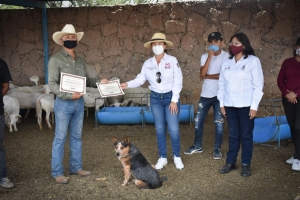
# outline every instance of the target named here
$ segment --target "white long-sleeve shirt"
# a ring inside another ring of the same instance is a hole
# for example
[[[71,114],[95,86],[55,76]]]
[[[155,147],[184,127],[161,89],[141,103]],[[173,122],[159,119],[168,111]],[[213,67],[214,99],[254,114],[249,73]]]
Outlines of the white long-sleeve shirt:
[[[133,88],[138,87],[145,83],[147,79],[150,84],[148,87],[150,90],[159,93],[166,93],[172,91],[173,95],[171,101],[178,102],[182,88],[182,84],[183,78],[181,69],[178,62],[176,58],[165,53],[164,57],[163,57],[158,65],[154,57],[147,59],[144,63],[142,67],[141,71],[134,80],[127,82],[129,88]],[[156,75],[157,71],[161,73],[161,83],[159,83],[155,80],[158,78]]]
[[[236,63],[234,58],[225,60],[222,65],[219,80],[219,88],[217,97],[220,102],[220,107],[228,106],[229,107],[246,107],[250,106],[250,109],[257,110],[260,102],[263,95],[262,91],[264,83],[264,79],[261,64],[259,59],[256,56],[250,55],[246,59],[243,57]]]
[[[213,55],[210,61],[208,69],[207,74],[211,75],[212,74],[219,74],[220,72],[223,61],[230,57],[229,56],[228,52],[222,51],[221,52],[218,56],[215,56]],[[200,95],[201,97],[210,98],[217,96],[218,90],[218,79],[204,79],[202,86],[202,91]],[[200,61],[200,66],[204,66],[206,62],[208,57],[208,53],[206,53],[202,55]]]

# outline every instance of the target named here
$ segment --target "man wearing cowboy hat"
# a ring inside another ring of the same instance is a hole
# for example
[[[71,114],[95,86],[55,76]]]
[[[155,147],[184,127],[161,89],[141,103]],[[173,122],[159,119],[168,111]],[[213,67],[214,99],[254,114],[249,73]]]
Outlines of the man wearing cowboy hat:
[[[75,28],[70,24],[66,24],[62,31],[55,32],[53,35],[54,42],[62,46],[62,50],[51,57],[48,64],[49,74],[49,78],[48,83],[51,90],[55,95],[56,99],[54,105],[55,119],[56,123],[55,130],[55,135],[52,147],[52,177],[59,183],[68,183],[68,178],[64,176],[63,160],[64,152],[64,146],[68,130],[70,131],[70,165],[69,170],[70,174],[74,174],[82,176],[82,177],[91,175],[91,172],[82,169],[82,143],[81,139],[84,113],[84,105],[83,94],[77,92],[71,93],[61,92],[59,89],[61,72],[86,77],[86,85],[92,87],[96,87],[96,82],[100,82],[98,78],[91,78],[87,77],[87,72],[84,60],[76,54],[74,49],[83,36],[84,32],[75,32]],[[101,83],[107,83],[107,79],[102,79]]]

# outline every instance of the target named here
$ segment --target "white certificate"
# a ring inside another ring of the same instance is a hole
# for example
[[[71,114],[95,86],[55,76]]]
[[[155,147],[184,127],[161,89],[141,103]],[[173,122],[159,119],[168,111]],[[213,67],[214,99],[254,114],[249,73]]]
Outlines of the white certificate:
[[[107,97],[114,96],[123,95],[124,93],[120,86],[120,85],[119,81],[115,80],[116,81],[110,81],[107,83],[96,83],[101,96],[103,97]]]
[[[66,92],[71,93],[78,92],[84,94],[86,93],[86,77],[79,76],[71,74],[69,74],[61,72],[60,87],[60,91],[62,92]]]

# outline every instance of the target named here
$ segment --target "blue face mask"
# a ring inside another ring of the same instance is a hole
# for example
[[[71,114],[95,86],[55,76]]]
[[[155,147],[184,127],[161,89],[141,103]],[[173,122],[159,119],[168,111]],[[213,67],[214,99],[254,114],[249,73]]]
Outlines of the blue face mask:
[[[214,50],[212,51],[217,52],[219,49],[219,47],[215,45],[210,45],[208,48],[208,50]]]

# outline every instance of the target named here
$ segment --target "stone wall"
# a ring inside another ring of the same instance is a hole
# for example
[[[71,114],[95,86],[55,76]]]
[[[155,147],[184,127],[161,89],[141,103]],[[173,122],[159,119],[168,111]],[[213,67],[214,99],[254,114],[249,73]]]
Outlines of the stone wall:
[[[171,3],[148,5],[104,7],[48,9],[49,51],[51,55],[61,49],[52,41],[52,34],[56,31],[60,31],[67,22],[74,25],[77,31],[84,31],[85,35],[76,49],[79,54],[85,58],[90,76],[97,76],[109,78],[116,75],[123,81],[131,80],[138,74],[144,61],[153,55],[150,49],[144,49],[143,44],[150,39],[155,32],[161,32],[166,33],[168,39],[174,43],[174,48],[168,52],[178,58],[184,77],[183,91],[192,91],[192,101],[196,106],[201,90],[202,80],[199,79],[199,61],[201,54],[205,53],[207,36],[211,31],[219,31],[225,34],[225,45],[235,32],[243,32],[247,34],[257,55],[261,60],[265,78],[264,99],[273,99],[280,98],[280,93],[276,83],[276,79],[283,60],[293,55],[293,46],[296,40],[300,35],[300,2],[296,0],[264,0],[260,1],[246,0],[237,3],[227,0],[215,0],[217,1],[178,3]],[[8,62],[15,84],[22,85],[30,85],[29,76],[38,75],[43,83],[44,79],[43,47],[42,34],[42,15],[40,9],[30,9],[26,10],[0,10],[0,57]]]

